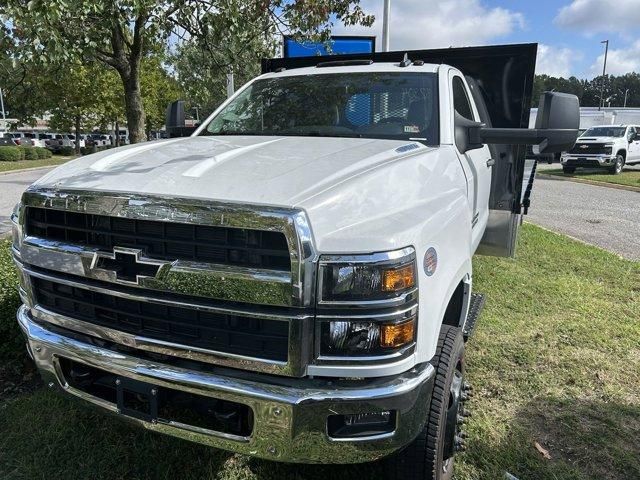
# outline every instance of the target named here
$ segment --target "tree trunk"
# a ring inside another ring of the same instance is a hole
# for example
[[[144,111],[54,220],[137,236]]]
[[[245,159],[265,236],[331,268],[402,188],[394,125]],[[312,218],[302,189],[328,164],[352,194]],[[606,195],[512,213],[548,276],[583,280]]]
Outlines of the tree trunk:
[[[114,138],[114,145],[115,147],[119,147],[120,146],[119,125],[119,121],[116,117],[115,123]]]
[[[128,75],[120,73],[125,92],[125,108],[127,120],[127,126],[129,134],[129,139],[130,143],[137,143],[145,140],[145,114],[141,95],[139,69],[132,67]]]
[[[75,118],[75,151],[76,155],[80,155],[80,140],[81,120],[80,115],[76,115]]]

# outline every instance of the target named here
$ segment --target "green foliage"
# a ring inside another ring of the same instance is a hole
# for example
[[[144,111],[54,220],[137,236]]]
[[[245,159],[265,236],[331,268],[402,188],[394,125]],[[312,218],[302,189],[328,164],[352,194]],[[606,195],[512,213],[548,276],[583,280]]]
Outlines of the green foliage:
[[[24,354],[24,341],[16,320],[16,311],[21,302],[18,293],[18,275],[11,256],[10,242],[7,239],[0,242],[0,354],[0,361],[4,362],[10,360],[22,357]]]
[[[182,97],[182,91],[176,79],[163,67],[160,54],[143,59],[140,82],[146,122],[145,129],[148,131],[161,128],[165,122],[165,116],[167,105],[171,102]]]
[[[63,156],[71,156],[75,154],[75,149],[72,147],[68,146],[64,146],[62,147],[61,147],[58,153]]]
[[[49,149],[42,147],[34,147],[35,152],[37,153],[38,159],[45,159],[50,158],[52,157],[52,153]]]
[[[22,159],[27,160],[37,160],[39,157],[37,152],[34,147],[28,146],[21,146],[19,147],[22,153]]]
[[[237,68],[244,52],[259,43],[270,44],[276,32],[284,30],[296,33],[327,38],[331,27],[335,21],[348,25],[371,25],[374,18],[363,13],[358,0],[308,0],[304,1],[280,0],[168,0],[160,2],[153,0],[69,0],[43,1],[5,0],[0,15],[6,29],[5,40],[22,60],[49,65],[72,65],[76,63],[96,60],[118,72],[124,92],[124,100],[130,139],[134,143],[143,139],[145,127],[145,106],[141,94],[141,66],[143,59],[153,54],[153,49],[166,44],[171,35],[190,39],[209,55],[215,54],[215,67],[224,72]],[[158,126],[158,119],[152,118],[149,125]]]
[[[0,161],[21,161],[23,153],[19,147],[7,146],[0,146]]]
[[[581,106],[596,107],[600,105],[600,93],[603,77],[599,76],[590,80],[573,77],[567,78],[552,77],[547,75],[536,75],[534,82],[532,101],[532,106],[537,106],[540,94],[545,91],[554,91],[574,94],[579,98]],[[604,77],[604,89],[603,96],[605,106],[609,105],[618,107],[624,105],[625,92],[627,92],[627,107],[640,107],[640,73],[631,72],[620,76],[608,75]]]

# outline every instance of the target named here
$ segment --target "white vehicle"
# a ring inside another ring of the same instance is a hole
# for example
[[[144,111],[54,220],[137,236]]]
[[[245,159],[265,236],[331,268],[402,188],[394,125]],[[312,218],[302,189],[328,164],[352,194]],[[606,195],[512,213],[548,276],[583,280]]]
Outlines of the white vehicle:
[[[31,146],[38,147],[46,147],[47,145],[46,141],[52,139],[53,135],[48,133],[36,132],[25,133],[25,140],[26,144],[30,144]]]
[[[56,150],[60,150],[60,148],[66,147],[75,148],[76,138],[74,134],[59,134],[53,134],[53,139],[49,144],[50,148]],[[80,141],[80,146],[81,148],[85,146],[85,140],[81,138]]]
[[[111,145],[111,138],[109,135],[98,133],[92,133],[88,135],[90,143],[91,143],[97,147],[105,147]]]
[[[465,337],[470,334],[483,298],[472,292],[472,255],[477,252],[511,255],[523,207],[527,208],[524,151],[512,144],[541,144],[542,152],[569,149],[576,139],[579,115],[576,96],[544,93],[536,131],[525,129],[536,54],[535,44],[412,52],[415,62],[396,52],[372,55],[372,61],[325,57],[264,61],[265,74],[246,85],[209,117],[192,136],[121,147],[66,163],[31,185],[14,211],[14,258],[21,272],[23,305],[17,316],[30,352],[48,384],[155,430],[228,450],[279,461],[315,463],[352,463],[386,459],[391,478],[451,479],[455,452],[463,448],[464,403],[471,391],[465,379]],[[167,109],[169,132],[184,132],[184,111],[179,102]]]
[[[581,135],[572,149],[562,154],[561,161],[564,173],[574,173],[577,167],[596,168],[606,168],[613,174],[620,174],[624,166],[640,163],[640,126],[626,125],[603,125],[599,126],[592,126]]]
[[[24,132],[6,132],[5,136],[10,138],[14,141],[16,145],[20,146],[27,145],[28,141]]]

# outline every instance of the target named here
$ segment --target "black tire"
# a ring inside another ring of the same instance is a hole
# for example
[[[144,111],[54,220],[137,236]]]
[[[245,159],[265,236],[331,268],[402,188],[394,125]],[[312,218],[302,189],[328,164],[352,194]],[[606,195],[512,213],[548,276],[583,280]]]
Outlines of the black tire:
[[[625,165],[624,157],[621,155],[617,155],[615,164],[609,168],[609,172],[610,174],[617,175],[621,173],[623,169],[624,163]]]
[[[576,169],[576,167],[572,167],[564,166],[561,168],[563,169],[563,173],[567,174],[571,174],[575,173]]]
[[[457,417],[458,409],[452,395],[452,385],[464,384],[464,343],[462,331],[455,327],[443,325],[438,342],[437,352],[431,362],[436,370],[435,382],[430,403],[427,421],[422,431],[412,443],[386,460],[385,466],[386,478],[393,480],[449,480],[453,478],[453,454],[445,461],[444,457],[448,413],[455,407]],[[458,398],[466,396],[458,391]],[[458,426],[455,431],[450,438],[454,439]]]

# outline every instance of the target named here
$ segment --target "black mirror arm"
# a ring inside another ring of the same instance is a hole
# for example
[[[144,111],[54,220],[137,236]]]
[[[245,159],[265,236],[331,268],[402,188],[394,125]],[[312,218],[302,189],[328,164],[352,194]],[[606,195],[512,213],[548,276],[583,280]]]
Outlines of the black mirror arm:
[[[541,150],[545,150],[548,145],[570,144],[573,145],[578,135],[578,129],[529,129],[507,128],[487,128],[483,126],[471,127],[469,133],[470,143],[499,144],[539,145]]]

